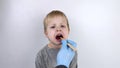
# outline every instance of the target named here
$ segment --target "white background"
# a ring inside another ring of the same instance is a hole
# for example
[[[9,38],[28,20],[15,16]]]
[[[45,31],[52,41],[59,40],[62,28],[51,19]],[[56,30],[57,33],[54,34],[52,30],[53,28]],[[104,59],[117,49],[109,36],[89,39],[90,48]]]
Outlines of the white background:
[[[48,41],[43,32],[43,20],[46,14],[54,9],[57,9],[63,11],[67,16],[68,17],[71,30],[69,37],[69,39],[75,40],[78,45],[78,64],[79,68],[120,68],[120,0],[0,0],[0,68],[35,68],[35,58],[38,51],[44,46],[48,43]]]

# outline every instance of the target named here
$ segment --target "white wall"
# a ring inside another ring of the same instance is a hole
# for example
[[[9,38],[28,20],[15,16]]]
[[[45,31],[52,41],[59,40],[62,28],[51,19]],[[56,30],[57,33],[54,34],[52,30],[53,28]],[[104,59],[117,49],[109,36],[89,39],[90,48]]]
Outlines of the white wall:
[[[43,32],[43,19],[47,13],[54,9],[58,9],[64,12],[68,17],[71,29],[71,32],[69,38],[77,42],[78,46],[78,54],[79,54],[78,58],[79,68],[120,68],[120,17],[120,0],[70,0],[42,0],[1,0],[0,7],[1,13],[0,11],[1,16],[0,17],[0,68],[35,68],[34,62],[36,53],[41,49],[41,47],[45,46],[48,41]]]

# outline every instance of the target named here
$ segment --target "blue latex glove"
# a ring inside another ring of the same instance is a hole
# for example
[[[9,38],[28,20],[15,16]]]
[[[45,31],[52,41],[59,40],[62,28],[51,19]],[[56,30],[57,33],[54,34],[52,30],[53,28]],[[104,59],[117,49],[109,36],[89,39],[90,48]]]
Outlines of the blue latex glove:
[[[75,54],[75,53],[71,48],[67,46],[67,43],[69,43],[73,46],[76,47],[77,46],[76,43],[70,40],[62,40],[62,46],[59,52],[58,51],[57,60],[57,65],[64,65],[68,68]]]

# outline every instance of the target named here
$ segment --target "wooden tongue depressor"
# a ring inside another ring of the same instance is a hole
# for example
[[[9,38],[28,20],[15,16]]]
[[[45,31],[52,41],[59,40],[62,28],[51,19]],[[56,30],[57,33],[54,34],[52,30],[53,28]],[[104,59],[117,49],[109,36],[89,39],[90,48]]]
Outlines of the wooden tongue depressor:
[[[66,44],[74,51],[76,51],[78,50],[69,43]],[[62,41],[64,39],[60,37]]]

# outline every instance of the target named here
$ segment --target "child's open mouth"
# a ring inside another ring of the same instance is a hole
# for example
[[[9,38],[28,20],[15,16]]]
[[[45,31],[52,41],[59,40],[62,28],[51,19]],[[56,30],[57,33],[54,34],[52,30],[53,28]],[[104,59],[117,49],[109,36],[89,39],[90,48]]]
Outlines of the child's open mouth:
[[[56,40],[61,41],[61,38],[63,38],[63,35],[61,34],[57,34],[56,36]]]

